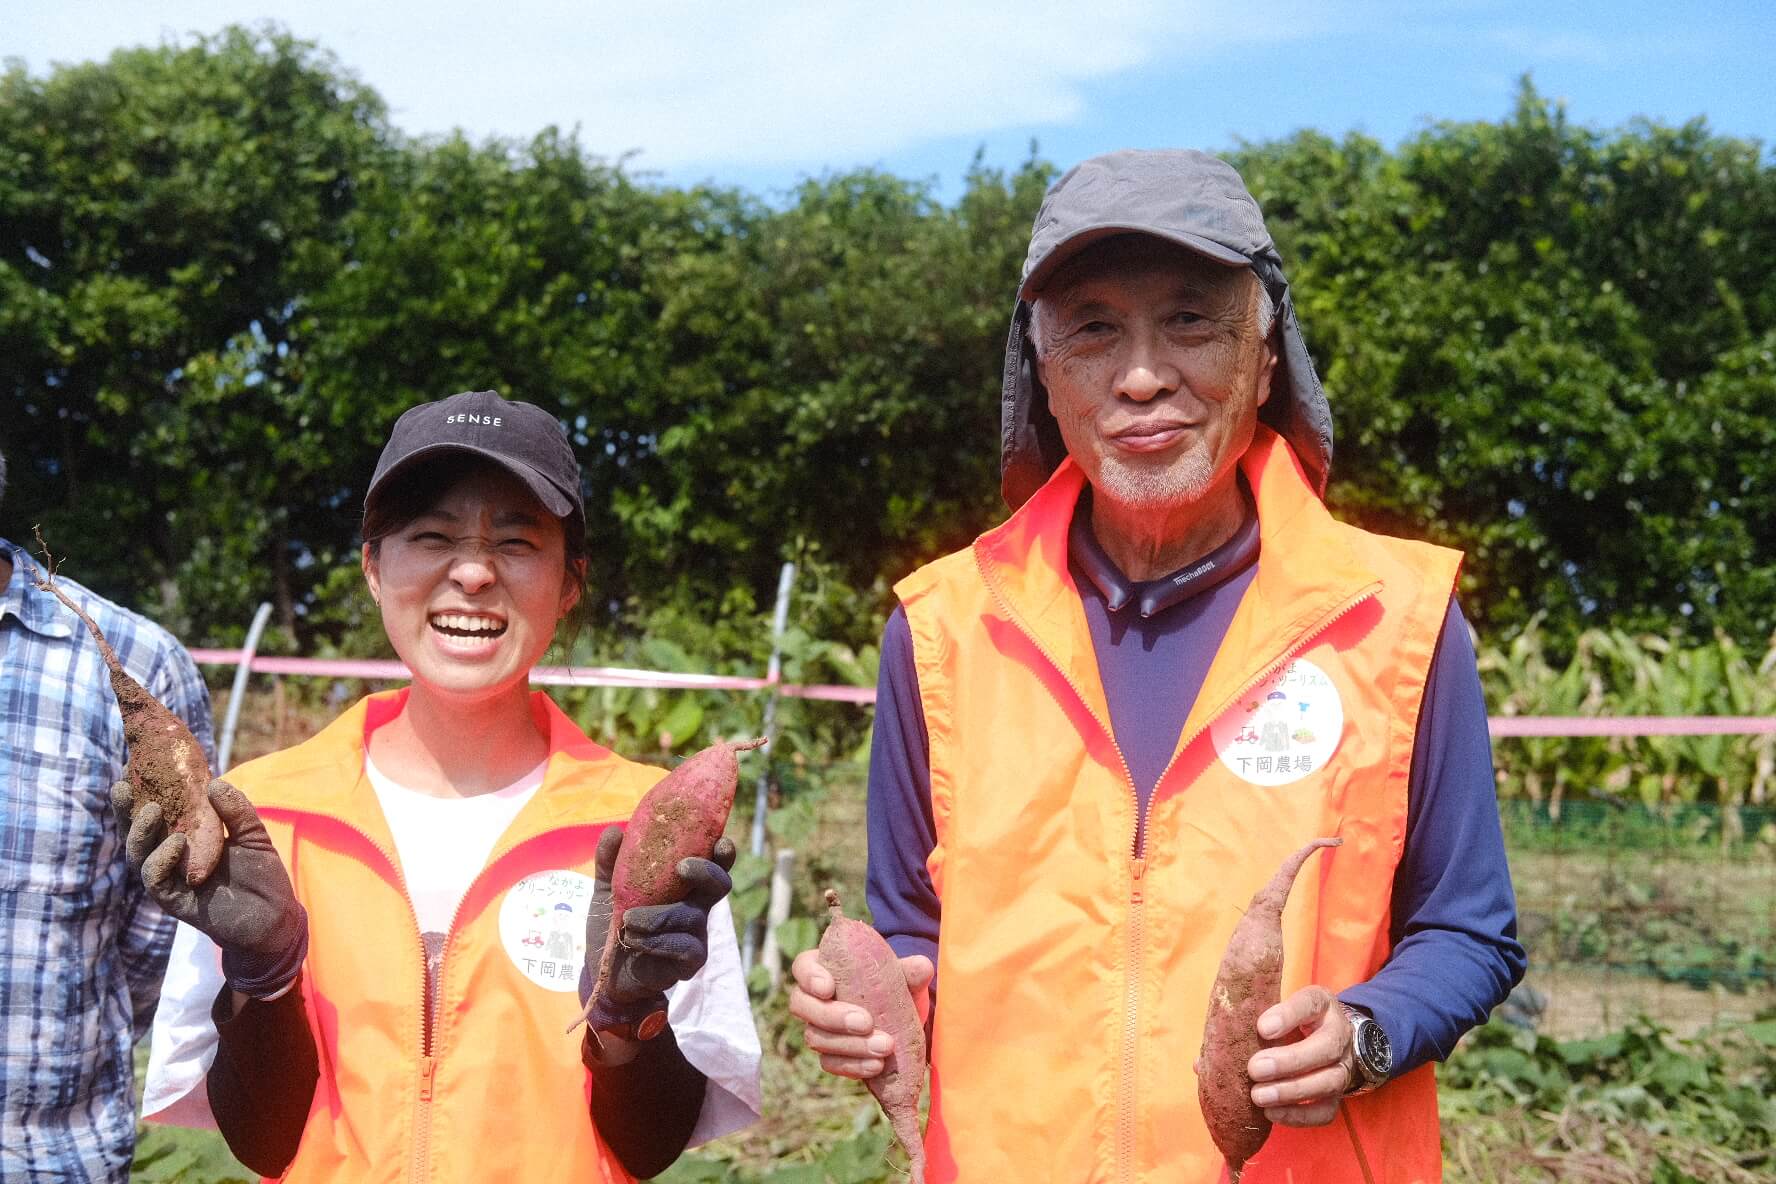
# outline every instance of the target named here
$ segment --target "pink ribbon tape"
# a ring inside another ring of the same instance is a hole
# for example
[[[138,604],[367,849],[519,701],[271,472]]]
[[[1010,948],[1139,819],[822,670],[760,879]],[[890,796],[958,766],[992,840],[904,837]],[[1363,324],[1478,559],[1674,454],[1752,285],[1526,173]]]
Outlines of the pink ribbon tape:
[[[537,667],[532,673],[532,684],[558,686],[596,686],[719,691],[756,691],[772,689],[787,697],[868,705],[875,703],[875,689],[857,686],[782,684],[766,678],[666,672],[616,667]],[[1549,738],[1776,734],[1776,717],[1532,717],[1496,716],[1488,718],[1491,735],[1496,738]],[[383,681],[405,680],[411,676],[402,662],[388,660],[339,660],[254,656],[250,670],[259,673]],[[198,663],[236,665],[242,660],[242,650],[191,649],[190,653]]]

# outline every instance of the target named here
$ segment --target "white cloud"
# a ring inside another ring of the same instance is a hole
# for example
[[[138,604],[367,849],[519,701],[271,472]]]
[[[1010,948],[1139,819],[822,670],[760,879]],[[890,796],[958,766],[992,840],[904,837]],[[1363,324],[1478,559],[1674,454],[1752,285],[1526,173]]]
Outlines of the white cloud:
[[[231,23],[273,19],[327,47],[386,98],[398,126],[419,134],[461,128],[473,135],[528,136],[549,123],[579,127],[586,147],[606,156],[638,148],[642,167],[801,166],[874,158],[935,137],[982,135],[1001,128],[1064,124],[1082,116],[1089,84],[1134,69],[1186,71],[1192,62],[1247,45],[1310,35],[1325,11],[1302,0],[1203,0],[1183,6],[1156,0],[985,2],[966,0],[696,3],[686,0],[617,4],[587,0],[286,0],[281,4],[212,0],[146,5],[129,0],[10,0],[12,29],[0,35],[0,53],[22,54],[35,71],[59,61],[102,57],[117,45],[150,43]]]
[[[1722,51],[1721,39],[1704,27],[1678,34],[1664,33],[1657,36],[1643,34],[1595,33],[1522,26],[1490,28],[1483,40],[1524,62],[1570,62],[1593,67],[1619,67],[1638,62],[1686,60],[1701,62]]]
[[[1525,59],[1549,61],[1562,60],[1575,61],[1590,65],[1607,65],[1612,57],[1612,44],[1605,38],[1597,35],[1524,28],[1501,28],[1492,30],[1487,36],[1487,40],[1509,53]]]

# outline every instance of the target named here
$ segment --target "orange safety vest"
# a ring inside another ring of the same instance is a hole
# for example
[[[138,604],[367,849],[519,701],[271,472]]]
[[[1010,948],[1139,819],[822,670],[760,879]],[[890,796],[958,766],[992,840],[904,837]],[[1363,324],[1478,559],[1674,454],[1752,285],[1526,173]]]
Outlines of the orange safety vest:
[[[589,741],[543,692],[532,693],[532,714],[548,737],[550,756],[543,783],[498,842],[457,909],[442,956],[438,1005],[428,1041],[425,1025],[425,955],[386,821],[363,769],[368,734],[402,711],[407,690],[370,695],[305,743],[231,770],[228,778],[252,799],[310,916],[310,944],[300,988],[319,1057],[319,1082],[297,1154],[283,1179],[316,1182],[549,1180],[628,1181],[632,1178],[598,1136],[588,1111],[592,1079],[579,1058],[580,1038],[565,1031],[578,1012],[579,960],[547,956],[567,948],[571,902],[590,893],[596,841],[604,825],[622,821],[664,770],[628,761]]]
[[[1240,463],[1257,503],[1262,555],[1149,805],[1143,852],[1134,852],[1137,796],[1115,738],[1081,599],[1068,568],[1068,528],[1085,477],[1070,460],[1004,524],[901,582],[928,736],[936,844],[928,864],[942,907],[928,1148],[932,1181],[1212,1182],[1223,1168],[1200,1114],[1195,1072],[1212,980],[1232,929],[1256,889],[1309,837],[1342,835],[1344,846],[1319,852],[1300,875],[1284,917],[1284,995],[1313,982],[1337,991],[1369,978],[1388,957],[1391,890],[1407,824],[1407,784],[1419,705],[1460,562],[1454,551],[1368,534],[1331,518],[1284,441],[1264,426]],[[1341,1118],[1319,1129],[1278,1128],[1246,1169],[1245,1184],[1361,1184],[1356,1144],[1359,1140],[1376,1184],[1438,1181],[1441,1161],[1434,1073],[1429,1064],[1344,1103]]]

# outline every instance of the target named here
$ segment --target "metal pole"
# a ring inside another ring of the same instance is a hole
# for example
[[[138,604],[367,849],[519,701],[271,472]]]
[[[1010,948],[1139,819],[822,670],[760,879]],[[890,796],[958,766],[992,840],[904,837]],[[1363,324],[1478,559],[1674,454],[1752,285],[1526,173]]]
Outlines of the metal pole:
[[[781,569],[772,627],[772,643],[767,670],[767,678],[770,688],[764,711],[763,733],[768,742],[775,739],[776,711],[781,670],[781,642],[786,628],[789,603],[795,575],[795,564],[786,561]],[[754,815],[752,820],[750,850],[754,856],[763,856],[765,845],[765,821],[768,805],[770,746],[767,742],[765,759],[756,782]],[[743,968],[750,971],[757,946],[757,925],[748,925],[744,935],[742,955]]]
[[[262,634],[271,614],[273,605],[269,602],[261,602],[250,625],[233,681],[218,751],[218,776],[229,768],[234,738],[243,697],[254,656]]]
[[[793,869],[795,861],[795,850],[786,848],[777,852],[771,883],[761,958],[767,971],[771,991],[775,992],[781,984],[782,975],[781,954],[776,935],[777,930],[788,918],[792,902]]]

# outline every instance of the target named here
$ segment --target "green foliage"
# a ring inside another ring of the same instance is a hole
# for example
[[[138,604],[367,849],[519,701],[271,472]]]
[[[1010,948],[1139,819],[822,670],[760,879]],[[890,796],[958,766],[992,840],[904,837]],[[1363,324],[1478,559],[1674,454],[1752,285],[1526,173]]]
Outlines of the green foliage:
[[[1469,555],[1463,587],[1482,631],[1510,635],[1540,612],[1557,643],[1595,622],[1664,632],[1674,621],[1699,638],[1720,627],[1747,645],[1769,636],[1776,565],[1770,408],[1776,405],[1776,270],[1776,177],[1757,144],[1711,136],[1699,120],[1675,129],[1642,122],[1609,134],[1581,128],[1527,84],[1504,122],[1436,125],[1391,154],[1359,135],[1337,142],[1312,132],[1235,154],[1288,261],[1302,320],[1330,394],[1338,431],[1333,506],[1364,525],[1460,545]]]
[[[135,1156],[129,1177],[134,1184],[255,1184],[259,1177],[238,1163],[229,1152],[221,1136],[213,1132],[188,1130],[172,1127],[143,1125],[139,1127]]]
[[[1051,170],[1033,160],[1011,176],[976,166],[963,198],[953,210],[936,204],[921,185],[867,171],[804,183],[789,206],[777,211],[732,195],[709,195],[721,223],[703,246],[664,262],[655,280],[661,293],[660,342],[671,360],[649,409],[659,426],[646,482],[619,491],[616,510],[647,550],[635,558],[651,570],[733,573],[744,587],[767,588],[785,539],[818,539],[822,554],[856,587],[909,570],[917,561],[964,543],[995,509],[998,361],[1024,237]]]
[[[821,932],[819,925],[812,917],[791,917],[778,926],[775,931],[784,959],[792,959],[799,954],[818,945]]]
[[[866,170],[811,179],[779,205],[724,188],[662,188],[549,129],[529,142],[404,139],[389,128],[380,101],[320,49],[272,29],[231,31],[32,77],[16,65],[0,77],[0,386],[11,404],[12,495],[0,511],[9,538],[40,520],[81,579],[157,614],[193,642],[234,643],[259,599],[279,605],[274,650],[380,647],[349,578],[362,488],[390,422],[414,401],[489,386],[557,409],[585,465],[594,600],[588,649],[615,654],[638,632],[671,636],[704,663],[750,664],[780,562],[794,558],[821,588],[817,638],[865,664],[897,578],[997,519],[997,397],[1003,333],[1032,215],[1055,168],[1034,157],[1008,171],[975,164],[956,203],[940,204],[926,185]],[[1268,213],[1338,420],[1337,512],[1362,524],[1465,547],[1467,609],[1488,636],[1509,638],[1539,621],[1539,646],[1564,663],[1590,627],[1761,645],[1776,626],[1776,174],[1758,144],[1712,136],[1701,122],[1587,130],[1527,86],[1501,122],[1435,125],[1392,152],[1363,137],[1306,133],[1232,153]],[[670,696],[634,714],[672,718],[675,744],[715,722]],[[814,713],[828,743],[856,740]],[[728,645],[691,648],[703,625]]]
[[[549,130],[527,144],[472,144],[459,137],[406,147],[367,188],[342,230],[352,244],[352,262],[310,293],[303,309],[313,336],[305,348],[304,395],[330,412],[332,443],[347,462],[338,475],[341,505],[355,509],[388,427],[411,404],[459,390],[491,388],[548,406],[567,423],[585,472],[592,581],[602,599],[622,600],[631,577],[612,498],[647,462],[659,424],[649,405],[662,380],[653,324],[660,311],[646,284],[650,269],[695,239],[691,206],[678,195],[641,188],[618,168],[590,157],[570,138]],[[353,522],[344,519],[334,532],[349,541]]]
[[[888,1149],[892,1139],[884,1125],[877,1124],[822,1148],[818,1159],[811,1162],[793,1163],[756,1173],[746,1172],[730,1162],[704,1158],[694,1153],[682,1157],[671,1169],[654,1179],[663,1184],[888,1184],[897,1177],[891,1169]]]
[[[1538,616],[1505,645],[1479,647],[1478,661],[1490,711],[1501,716],[1776,716],[1776,640],[1757,658],[1723,632],[1709,644],[1595,628],[1576,635],[1564,664],[1552,656],[1559,648],[1545,635]],[[1760,835],[1761,824],[1748,831],[1740,807],[1768,805],[1776,764],[1776,734],[1667,737],[1569,738],[1512,738],[1494,745],[1501,798],[1526,797],[1558,819],[1567,796],[1591,796],[1653,810],[1703,801],[1721,805],[1719,839],[1728,842]]]
[[[646,609],[640,604],[613,607],[612,615],[552,650],[545,660],[574,667],[607,666],[756,678],[765,673],[771,649],[771,609],[756,605],[749,591],[736,587],[720,598],[695,603],[673,599]],[[717,738],[757,734],[761,728],[762,698],[730,692],[671,691],[606,688],[558,690],[558,701],[594,738],[630,753],[688,754]],[[783,682],[874,687],[880,654],[873,641],[855,645],[835,638],[876,634],[880,607],[856,595],[811,548],[800,555],[780,657]],[[864,741],[869,719],[853,705],[783,697],[775,707],[778,735],[769,752],[773,764],[794,759],[828,762],[852,755]]]
[[[119,51],[104,63],[64,67],[39,80],[14,65],[0,79],[0,388],[12,409],[7,443],[15,488],[11,496],[94,585],[151,603],[174,625],[210,634],[218,617],[243,628],[262,574],[333,557],[331,532],[299,528],[316,476],[326,472],[325,409],[305,402],[286,371],[301,295],[344,264],[338,224],[389,145],[381,102],[313,46],[274,31],[232,30],[179,47]]]
[[[1749,1168],[1768,1163],[1776,1149],[1776,1022],[1724,1028],[1685,1040],[1644,1018],[1602,1038],[1561,1042],[1495,1021],[1471,1033],[1440,1075],[1446,1150],[1454,1177],[1476,1180],[1553,1180],[1570,1179],[1739,1182],[1765,1178]]]
[[[877,1104],[860,1083],[831,1076],[819,1067],[817,1058],[800,1043],[801,1024],[789,1017],[782,994],[754,1005],[766,1056],[762,1068],[765,1112],[760,1121],[742,1134],[686,1153],[658,1180],[680,1184],[697,1181],[719,1181],[725,1184],[891,1184],[906,1177],[905,1156],[894,1143]]]
[[[1598,968],[1685,984],[1698,990],[1713,987],[1741,993],[1776,981],[1776,961],[1770,956],[1776,931],[1776,881],[1767,872],[1758,876],[1755,859],[1743,868],[1717,860],[1644,858],[1608,863],[1594,879],[1575,866],[1565,869],[1571,882],[1550,913],[1536,907],[1547,902],[1538,892],[1528,892],[1519,921],[1532,965]],[[1518,864],[1519,869],[1545,866],[1538,861]]]
[[[1507,846],[1514,852],[1608,852],[1623,858],[1661,853],[1686,858],[1731,859],[1753,863],[1776,851],[1776,807],[1721,807],[1709,802],[1673,802],[1651,807],[1614,800],[1604,796],[1568,801],[1556,815],[1546,801],[1538,803],[1518,794],[1499,803]],[[1723,847],[1722,836],[1738,833],[1752,838],[1750,843]],[[1731,811],[1735,821],[1723,823],[1722,818]]]

